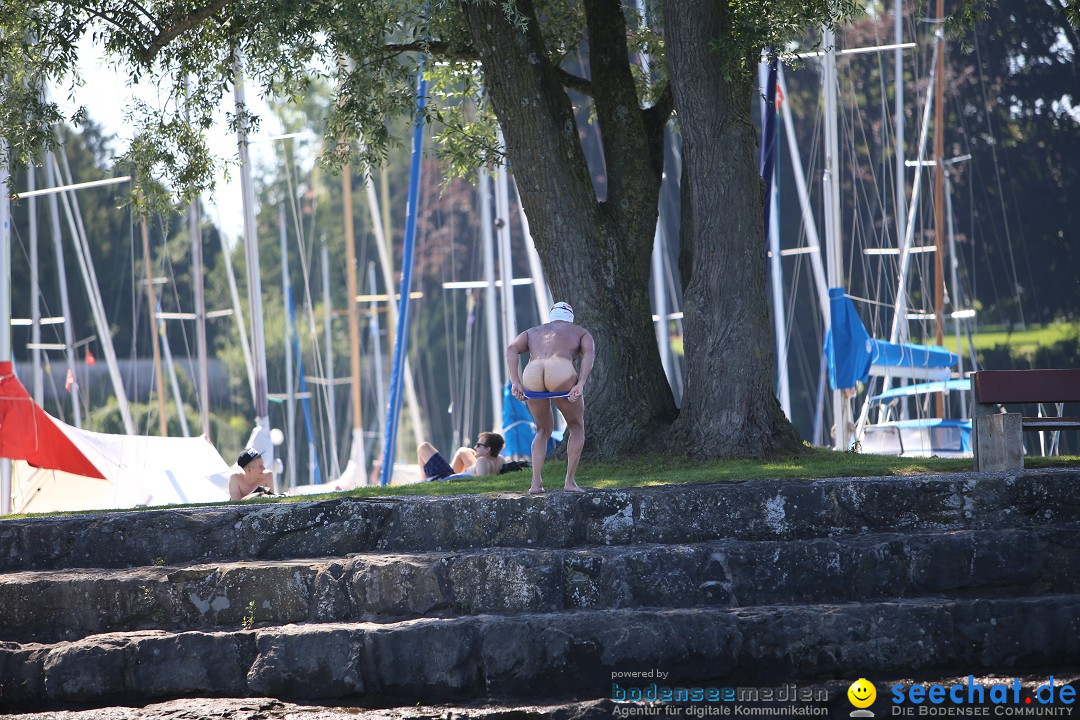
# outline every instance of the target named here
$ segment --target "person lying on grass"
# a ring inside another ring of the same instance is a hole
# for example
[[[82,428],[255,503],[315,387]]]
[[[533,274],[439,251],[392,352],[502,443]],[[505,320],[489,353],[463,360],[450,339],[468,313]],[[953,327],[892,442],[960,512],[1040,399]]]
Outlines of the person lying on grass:
[[[462,447],[455,452],[449,463],[434,446],[427,442],[421,443],[417,449],[418,462],[422,469],[425,481],[439,481],[476,476],[497,475],[508,469],[520,469],[521,463],[509,463],[499,454],[505,445],[504,439],[500,434],[491,432],[482,432],[472,448]]]

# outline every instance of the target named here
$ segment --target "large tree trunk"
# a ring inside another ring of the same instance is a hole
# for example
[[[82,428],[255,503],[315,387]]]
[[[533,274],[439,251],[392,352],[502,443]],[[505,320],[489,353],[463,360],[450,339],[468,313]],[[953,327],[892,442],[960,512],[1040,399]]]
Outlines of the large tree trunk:
[[[757,136],[751,121],[752,81],[735,68],[723,68],[715,49],[730,30],[726,0],[664,0],[665,47],[683,145],[684,175],[681,238],[690,254],[689,278],[684,290],[686,381],[682,411],[673,430],[674,446],[683,446],[690,454],[713,457],[757,456],[799,446],[799,436],[781,410],[774,389],[774,355],[770,316],[766,298],[766,269],[762,217],[762,186],[756,165]]]
[[[605,457],[641,451],[660,443],[677,412],[660,362],[648,298],[650,255],[660,182],[660,169],[647,137],[626,61],[625,28],[621,29],[622,55],[620,63],[605,63],[611,77],[597,78],[597,58],[619,51],[603,45],[621,36],[610,31],[610,24],[623,22],[617,0],[589,0],[589,11],[607,11],[607,22],[590,23],[590,37],[597,41],[590,58],[609,180],[606,202],[596,200],[569,99],[557,68],[549,61],[530,0],[521,0],[517,7],[527,20],[523,27],[512,27],[499,4],[463,0],[462,6],[472,38],[480,51],[487,91],[500,122],[522,202],[554,297],[573,304],[577,323],[589,330],[596,343],[596,364],[586,387],[586,454]]]

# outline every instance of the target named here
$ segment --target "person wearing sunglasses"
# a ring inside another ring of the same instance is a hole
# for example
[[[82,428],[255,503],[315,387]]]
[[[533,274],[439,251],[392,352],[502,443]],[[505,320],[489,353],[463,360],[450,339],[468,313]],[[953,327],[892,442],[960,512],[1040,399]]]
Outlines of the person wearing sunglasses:
[[[432,444],[427,442],[421,443],[417,449],[418,462],[422,469],[425,481],[446,480],[462,477],[492,475],[499,474],[504,467],[505,461],[500,454],[505,444],[504,439],[500,434],[491,432],[481,432],[473,448],[461,447],[455,453],[449,463]]]

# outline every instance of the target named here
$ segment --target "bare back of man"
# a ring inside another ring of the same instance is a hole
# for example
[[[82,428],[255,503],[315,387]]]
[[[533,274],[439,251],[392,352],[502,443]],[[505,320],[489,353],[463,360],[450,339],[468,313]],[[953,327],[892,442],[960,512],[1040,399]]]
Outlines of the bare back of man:
[[[537,428],[532,447],[532,464],[533,476],[530,493],[543,493],[541,473],[549,439],[555,426],[550,399],[529,397],[525,393],[567,393],[562,397],[553,398],[556,405],[565,418],[569,435],[567,450],[568,463],[564,489],[573,492],[583,492],[574,479],[584,442],[584,409],[583,390],[594,361],[595,349],[592,337],[584,328],[573,324],[570,307],[560,302],[552,311],[564,305],[566,320],[557,320],[533,327],[520,334],[507,348],[506,358],[514,396],[526,402]],[[528,352],[530,357],[523,374],[519,372],[520,355]],[[575,357],[581,357],[580,373],[573,365]]]
[[[582,337],[588,333],[583,328],[564,322],[551,322],[531,328],[525,332],[530,356],[522,375],[522,385],[528,390],[538,392],[568,392],[577,384],[578,373],[573,364],[574,357],[580,353]]]

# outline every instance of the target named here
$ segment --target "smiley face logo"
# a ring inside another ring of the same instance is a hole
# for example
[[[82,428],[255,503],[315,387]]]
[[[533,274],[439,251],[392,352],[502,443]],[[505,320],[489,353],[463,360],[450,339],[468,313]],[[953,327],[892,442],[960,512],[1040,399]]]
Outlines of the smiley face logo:
[[[860,678],[850,686],[847,693],[849,700],[854,707],[863,709],[869,707],[876,700],[876,690],[873,684],[864,678]]]

